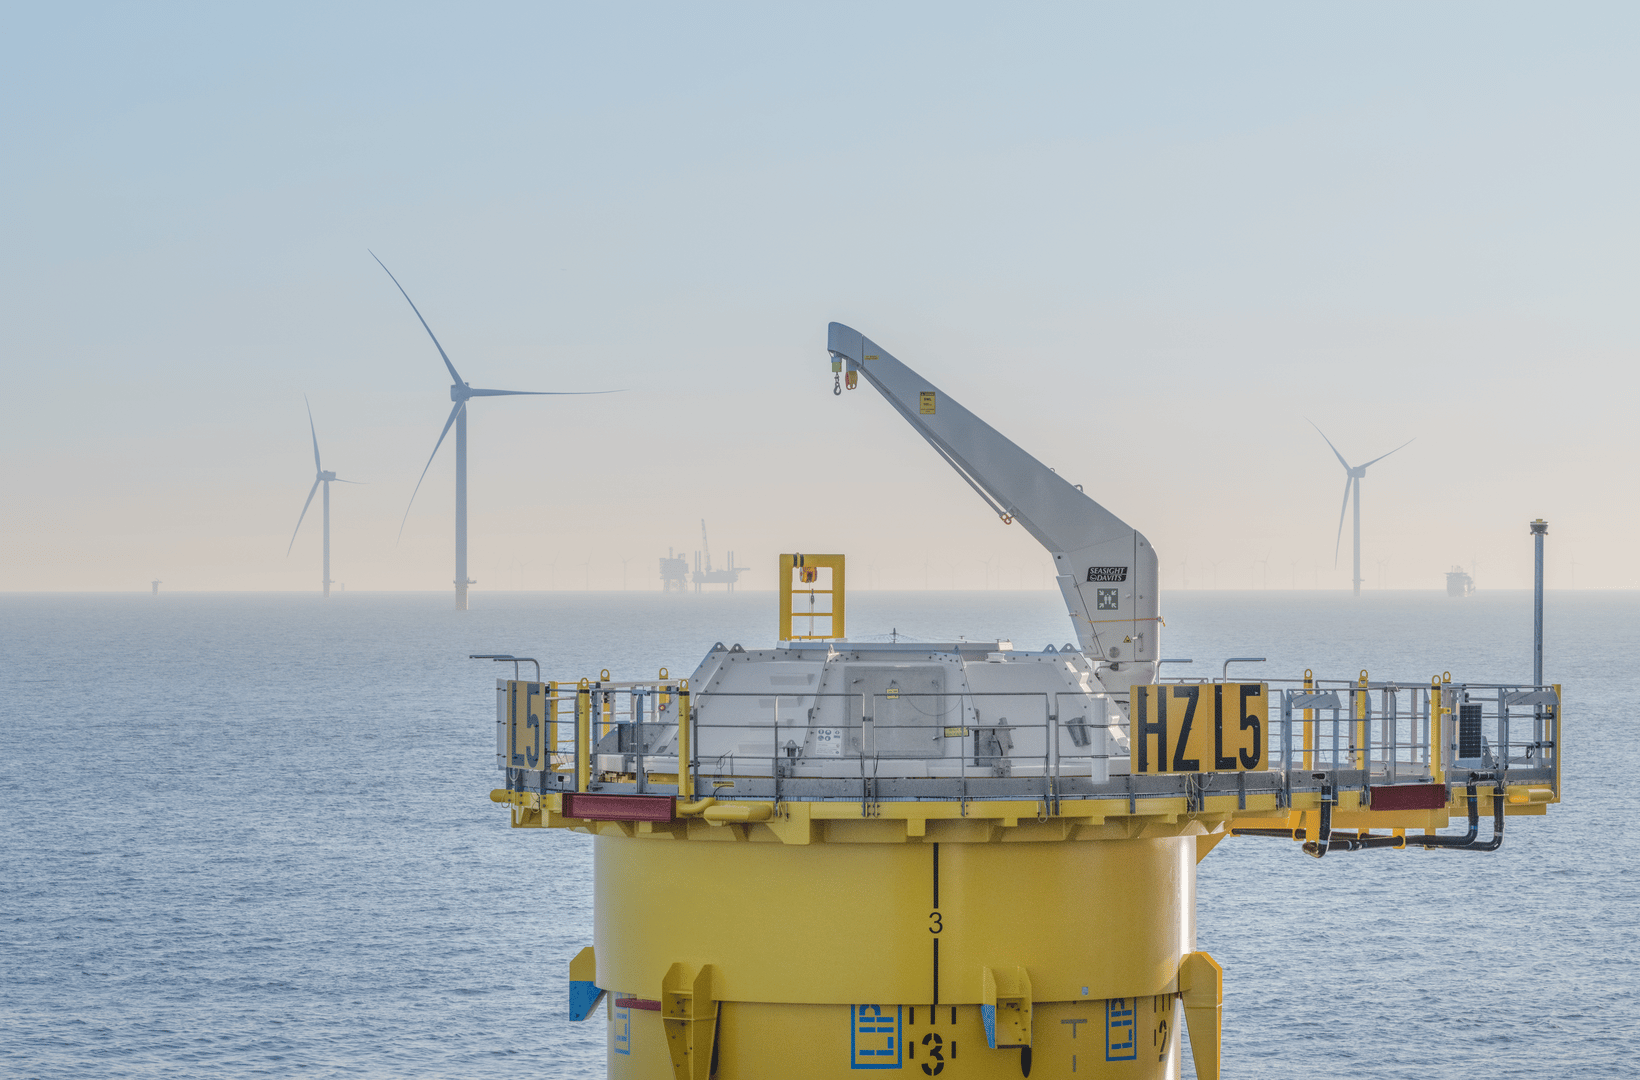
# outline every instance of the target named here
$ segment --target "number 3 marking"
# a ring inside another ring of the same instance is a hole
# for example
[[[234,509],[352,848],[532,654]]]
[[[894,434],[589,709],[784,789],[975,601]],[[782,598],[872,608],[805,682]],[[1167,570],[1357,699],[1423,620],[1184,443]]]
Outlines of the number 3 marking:
[[[929,932],[936,935],[942,932],[943,928],[943,917],[940,912],[935,911],[930,914],[929,918],[932,920],[932,924],[929,928]]]

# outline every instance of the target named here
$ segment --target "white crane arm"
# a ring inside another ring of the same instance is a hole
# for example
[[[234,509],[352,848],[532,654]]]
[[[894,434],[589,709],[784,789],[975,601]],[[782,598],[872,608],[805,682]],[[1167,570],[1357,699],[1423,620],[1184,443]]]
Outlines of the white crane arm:
[[[1159,563],[1153,547],[1137,531],[856,330],[835,321],[828,326],[828,350],[851,370],[863,375],[1005,521],[1016,521],[1053,555],[1058,581],[1083,652],[1100,663],[1099,677],[1107,689],[1119,692],[1136,683],[1153,683],[1159,654]]]

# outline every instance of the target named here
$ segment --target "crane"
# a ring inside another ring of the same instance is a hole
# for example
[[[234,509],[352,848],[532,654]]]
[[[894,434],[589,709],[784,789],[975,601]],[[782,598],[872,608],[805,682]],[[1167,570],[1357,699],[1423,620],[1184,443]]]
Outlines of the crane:
[[[1007,524],[1017,522],[1053,556],[1056,576],[1082,651],[1098,664],[1097,677],[1107,690],[1119,694],[1133,685],[1154,683],[1159,655],[1159,563],[1155,550],[1141,533],[1015,444],[862,333],[835,321],[827,329],[834,370],[845,365],[851,389],[861,374]]]

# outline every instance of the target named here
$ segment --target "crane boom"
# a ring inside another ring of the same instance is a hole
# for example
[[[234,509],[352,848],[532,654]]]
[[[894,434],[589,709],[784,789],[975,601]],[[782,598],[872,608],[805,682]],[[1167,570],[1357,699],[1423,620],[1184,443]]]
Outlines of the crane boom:
[[[1159,650],[1159,567],[1157,555],[1145,537],[858,331],[834,321],[828,327],[828,350],[852,371],[861,373],[1005,522],[1017,522],[1054,556],[1057,579],[1083,652],[1099,663],[1099,681],[1112,693],[1154,681]]]

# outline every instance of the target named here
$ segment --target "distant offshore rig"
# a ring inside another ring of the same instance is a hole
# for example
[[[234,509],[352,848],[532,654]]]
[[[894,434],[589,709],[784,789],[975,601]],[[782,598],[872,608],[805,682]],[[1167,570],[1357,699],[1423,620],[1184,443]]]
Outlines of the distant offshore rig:
[[[695,592],[700,592],[703,584],[724,584],[727,592],[733,592],[740,575],[750,567],[736,567],[734,551],[727,552],[727,566],[721,569],[713,569],[705,520],[701,520],[703,548],[694,552],[694,569],[691,576],[687,559],[669,548],[668,556],[659,559],[660,574],[665,592],[684,592],[692,579]]]

